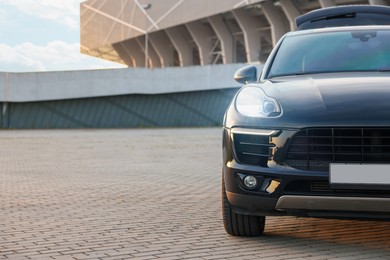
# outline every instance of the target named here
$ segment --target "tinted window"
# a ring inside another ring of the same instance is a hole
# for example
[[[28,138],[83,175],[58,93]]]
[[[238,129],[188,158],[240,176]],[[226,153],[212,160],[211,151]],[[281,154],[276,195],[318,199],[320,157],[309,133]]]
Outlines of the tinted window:
[[[390,30],[366,30],[364,31],[351,31],[333,32],[317,33],[302,35],[292,35],[285,38],[280,47],[275,57],[271,68],[267,77],[272,77],[288,75],[353,71],[367,71],[390,70]]]

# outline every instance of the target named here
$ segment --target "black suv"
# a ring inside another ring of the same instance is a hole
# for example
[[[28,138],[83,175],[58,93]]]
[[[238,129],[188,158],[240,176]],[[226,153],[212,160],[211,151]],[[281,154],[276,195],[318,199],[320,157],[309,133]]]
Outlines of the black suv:
[[[288,33],[282,37],[270,55],[258,79],[256,66],[248,66],[236,72],[235,80],[246,85],[239,90],[225,114],[223,129],[223,154],[222,201],[224,225],[228,234],[243,236],[255,236],[263,233],[266,215],[280,215],[335,217],[390,218],[390,8],[383,6],[344,6],[317,10],[296,18],[298,31]]]

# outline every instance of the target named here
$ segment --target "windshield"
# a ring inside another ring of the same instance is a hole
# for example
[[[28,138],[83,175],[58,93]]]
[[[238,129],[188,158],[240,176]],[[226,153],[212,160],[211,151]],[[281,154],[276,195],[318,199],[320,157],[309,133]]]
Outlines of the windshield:
[[[354,71],[358,72],[365,71],[390,71],[390,30],[364,30],[360,31],[352,30],[350,31],[328,32],[287,36],[283,41],[275,57],[268,74],[268,78],[291,75],[338,72],[347,72]]]

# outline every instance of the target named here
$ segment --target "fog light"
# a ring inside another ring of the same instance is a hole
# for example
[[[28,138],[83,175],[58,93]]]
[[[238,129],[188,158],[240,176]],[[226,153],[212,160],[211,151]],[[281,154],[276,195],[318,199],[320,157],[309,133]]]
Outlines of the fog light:
[[[270,101],[265,101],[263,104],[263,109],[265,113],[269,115],[270,114],[277,111],[277,109],[275,103]]]
[[[252,189],[256,187],[257,185],[257,181],[255,177],[251,176],[246,176],[244,179],[244,183],[247,188]]]

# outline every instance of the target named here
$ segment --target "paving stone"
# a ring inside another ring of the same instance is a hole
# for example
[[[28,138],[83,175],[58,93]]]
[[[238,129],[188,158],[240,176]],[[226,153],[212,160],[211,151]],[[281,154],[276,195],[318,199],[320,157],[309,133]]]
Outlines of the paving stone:
[[[351,259],[390,259],[390,222],[286,217],[268,217],[264,236],[259,238],[244,238],[228,236],[223,229],[220,198],[221,160],[221,128],[183,128],[179,129],[64,130],[15,130],[0,131],[0,259],[211,259]]]

